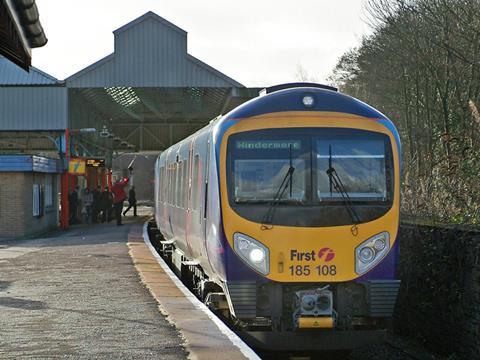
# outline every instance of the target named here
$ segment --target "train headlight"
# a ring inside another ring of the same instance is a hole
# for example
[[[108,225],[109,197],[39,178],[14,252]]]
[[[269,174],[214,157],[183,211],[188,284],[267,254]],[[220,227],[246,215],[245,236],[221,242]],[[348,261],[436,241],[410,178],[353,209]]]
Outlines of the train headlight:
[[[361,244],[355,249],[355,270],[357,274],[362,275],[379,263],[385,256],[387,254],[390,247],[389,238],[388,232],[383,232],[372,237],[365,241]]]
[[[307,94],[303,96],[302,101],[302,102],[304,106],[310,108],[314,106],[315,104],[315,99],[313,95]]]
[[[370,262],[374,259],[375,255],[375,251],[371,248],[367,246],[367,247],[362,248],[359,253],[359,260],[366,264]]]
[[[256,263],[262,263],[265,259],[265,252],[263,249],[259,248],[255,248],[250,251],[249,256],[251,262]]]
[[[234,239],[234,250],[237,254],[243,260],[251,267],[266,276],[269,272],[269,251],[267,247],[255,239],[244,234],[240,233],[235,233],[233,237]]]

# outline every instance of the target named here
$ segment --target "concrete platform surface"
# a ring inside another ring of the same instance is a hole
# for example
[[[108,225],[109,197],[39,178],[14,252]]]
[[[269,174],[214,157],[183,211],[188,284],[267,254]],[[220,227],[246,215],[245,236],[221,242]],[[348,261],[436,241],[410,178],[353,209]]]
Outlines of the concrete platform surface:
[[[143,228],[136,228],[130,233],[129,240],[130,253],[144,283],[158,302],[162,310],[180,331],[185,339],[185,345],[191,359],[198,360],[261,360],[258,356],[234,333],[186,288],[173,273],[163,260],[158,255],[149,241],[145,224]]]
[[[113,223],[90,226],[76,226],[65,232],[58,232],[49,238],[0,242],[0,359],[32,358],[145,359],[186,359],[188,355],[182,345],[184,341],[177,329],[159,312],[158,305],[142,283],[128,253],[127,241],[130,230],[136,226],[141,227],[142,218],[125,217],[124,226],[118,227]]]

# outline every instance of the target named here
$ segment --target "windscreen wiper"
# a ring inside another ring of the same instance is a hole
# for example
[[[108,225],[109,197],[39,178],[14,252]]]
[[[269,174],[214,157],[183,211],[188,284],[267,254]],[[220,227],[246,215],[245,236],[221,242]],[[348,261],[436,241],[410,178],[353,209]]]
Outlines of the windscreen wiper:
[[[268,230],[273,228],[273,220],[275,212],[277,206],[280,202],[287,188],[290,186],[290,197],[292,196],[292,192],[293,174],[295,170],[293,166],[292,159],[292,148],[290,143],[290,149],[289,156],[290,164],[286,174],[285,175],[272,200],[268,209],[263,218],[262,223],[261,230]]]
[[[262,223],[262,230],[272,229],[272,225],[276,207],[280,202],[289,185],[292,181],[292,176],[295,169],[293,166],[290,166],[281,183],[268,209],[263,218]]]
[[[329,146],[329,167],[326,172],[329,177],[330,185],[330,191],[332,195],[332,185],[336,192],[340,194],[346,209],[352,219],[353,225],[351,229],[352,234],[355,236],[358,234],[358,225],[361,221],[354,207],[353,203],[340,178],[338,174],[332,165],[332,157],[331,146]]]

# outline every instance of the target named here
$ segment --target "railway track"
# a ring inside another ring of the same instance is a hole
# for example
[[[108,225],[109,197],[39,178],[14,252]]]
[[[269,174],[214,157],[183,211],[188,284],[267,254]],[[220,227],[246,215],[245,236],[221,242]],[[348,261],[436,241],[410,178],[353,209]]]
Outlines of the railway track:
[[[414,351],[411,351],[392,341],[388,341],[383,344],[356,350],[349,352],[293,352],[265,351],[252,347],[246,342],[257,354],[262,360],[307,360],[324,359],[339,360],[343,359],[348,360],[360,360],[391,359],[406,360],[413,359],[417,360],[432,359],[436,357],[420,355]],[[159,251],[160,245],[158,241],[149,233],[150,241],[157,252],[165,261],[175,274],[173,264]],[[224,322],[224,324],[241,337],[241,333],[237,332],[234,326],[219,314],[209,309],[213,316],[217,317]],[[187,282],[182,283],[194,294],[196,293]],[[180,281],[182,280],[177,276]]]

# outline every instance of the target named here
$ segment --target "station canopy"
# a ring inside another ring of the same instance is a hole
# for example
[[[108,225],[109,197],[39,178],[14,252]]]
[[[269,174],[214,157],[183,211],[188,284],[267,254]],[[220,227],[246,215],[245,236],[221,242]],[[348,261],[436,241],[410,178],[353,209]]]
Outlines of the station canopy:
[[[138,151],[160,151],[181,140],[205,125],[213,118],[230,110],[248,100],[258,95],[259,88],[248,88],[198,59],[187,53],[187,33],[178,27],[152,12],[148,12],[135,20],[114,31],[114,52],[66,79],[68,94],[69,128],[76,130],[88,128],[97,128],[97,136],[81,135],[83,144],[92,153],[101,152],[106,149],[122,150],[127,149]]]
[[[2,55],[28,72],[31,64],[31,49],[43,46],[48,42],[39,19],[39,15],[35,0],[0,0],[0,55]]]

